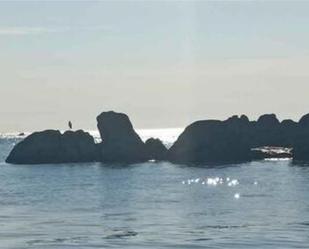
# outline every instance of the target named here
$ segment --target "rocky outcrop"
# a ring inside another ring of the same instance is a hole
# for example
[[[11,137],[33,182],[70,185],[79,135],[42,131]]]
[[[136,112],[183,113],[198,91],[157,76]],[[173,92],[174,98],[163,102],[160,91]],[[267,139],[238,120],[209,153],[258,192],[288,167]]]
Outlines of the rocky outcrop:
[[[130,163],[147,161],[148,159],[144,143],[135,131],[127,115],[121,113],[111,112],[104,112],[100,114],[97,118],[97,126],[99,130],[101,136],[102,142],[98,144],[99,156],[99,161],[106,162],[119,162]]]
[[[68,131],[63,134],[56,130],[48,130],[40,132],[35,132],[16,145],[11,152],[5,162],[16,164],[34,164],[55,163],[86,162],[95,161],[96,157],[96,149],[93,137],[89,133],[79,130],[75,132],[71,131]]]
[[[301,161],[309,161],[309,114],[302,117],[299,122],[288,120],[279,121],[274,113],[263,115],[256,121],[250,121],[247,116],[233,116],[224,121],[214,120],[197,121],[187,127],[168,151],[159,139],[149,139],[144,143],[134,129],[127,115],[114,112],[103,112],[97,118],[97,124],[102,140],[99,144],[95,144],[93,137],[88,133],[81,130],[77,131],[67,131],[63,134],[55,130],[49,130],[33,133],[15,146],[6,160],[8,163],[25,164],[59,163],[76,162],[87,162],[96,161],[109,163],[110,162],[131,163],[144,162],[152,159],[183,163],[202,163],[207,162],[214,163],[239,162],[271,157],[285,157],[293,155],[294,160]],[[294,149],[277,153],[277,147],[285,147]],[[270,151],[264,148],[272,148]]]
[[[145,143],[145,147],[147,156],[150,160],[165,160],[167,155],[167,149],[160,139],[149,138]]]
[[[292,136],[293,142],[293,159],[296,161],[309,161],[309,114],[303,116],[293,130],[293,138]]]
[[[195,163],[208,162],[216,163],[220,162],[237,162],[250,160],[250,151],[249,138],[244,135],[244,131],[249,124],[248,120],[244,118],[239,118],[234,116],[226,121],[210,120],[196,122],[187,127],[175,143],[170,149],[167,157],[169,161],[176,162],[187,163],[191,162]]]
[[[111,112],[103,112],[97,118],[97,125],[101,136],[102,142],[95,144],[94,139],[90,134],[80,130],[75,132],[71,131],[67,131],[62,134],[58,131],[54,130],[48,130],[41,132],[36,132],[27,137],[15,146],[6,160],[8,163],[21,164],[67,163],[68,162],[90,162],[94,161],[105,162],[112,162],[129,163],[144,162],[151,159],[164,160],[167,150],[160,140],[152,139],[148,140],[146,145],[141,139],[135,131],[127,115],[121,113]]]
[[[232,162],[252,160],[270,157],[291,157],[292,153],[294,160],[309,160],[309,114],[302,117],[298,123],[291,120],[284,120],[280,123],[275,114],[267,114],[262,116],[256,121],[249,121],[247,117],[243,115],[241,117],[233,116],[225,121],[211,120],[199,121],[188,126],[168,152],[168,159],[177,162]],[[266,147],[264,146],[293,148],[290,153],[282,153],[262,152],[265,150],[253,150],[251,149]]]
[[[267,114],[260,116],[256,123],[252,123],[253,125],[249,128],[251,131],[251,133],[254,138],[252,141],[252,147],[270,146],[280,146],[281,142],[282,134],[281,135],[280,123],[275,114]]]

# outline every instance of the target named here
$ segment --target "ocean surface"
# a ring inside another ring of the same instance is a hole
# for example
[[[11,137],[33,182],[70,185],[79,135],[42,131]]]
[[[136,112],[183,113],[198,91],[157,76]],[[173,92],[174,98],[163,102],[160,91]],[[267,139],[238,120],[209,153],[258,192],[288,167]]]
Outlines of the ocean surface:
[[[0,139],[0,248],[9,249],[33,248],[37,249],[137,248],[190,248],[309,248],[309,166],[293,164],[290,160],[272,160],[230,165],[180,165],[163,162],[151,162],[131,165],[94,163],[50,165],[8,165],[4,161],[13,145],[21,139],[15,134],[1,134]],[[165,129],[163,130],[140,130],[140,135],[145,139],[150,136],[159,137],[169,146],[177,137],[182,129]]]

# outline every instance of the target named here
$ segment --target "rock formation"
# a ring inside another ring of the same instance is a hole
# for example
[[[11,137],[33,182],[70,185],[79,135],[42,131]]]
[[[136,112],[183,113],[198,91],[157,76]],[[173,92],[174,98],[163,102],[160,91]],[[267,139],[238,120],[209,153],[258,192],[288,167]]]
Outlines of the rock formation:
[[[145,149],[145,145],[141,139],[135,131],[127,115],[110,111],[101,113],[97,118],[97,126],[99,130],[101,136],[102,142],[98,144],[99,154],[99,161],[106,162],[122,162],[127,163],[142,162],[148,160]]]
[[[186,163],[194,162],[192,163],[210,162],[214,163],[229,162],[237,162],[250,160],[250,153],[249,138],[244,135],[246,129],[250,122],[244,118],[239,118],[234,116],[226,121],[210,120],[196,122],[187,127],[168,152],[168,161]]]
[[[62,134],[58,131],[48,130],[41,132],[35,132],[14,147],[7,159],[7,163],[26,164],[81,162],[89,162],[93,161],[130,163],[143,162],[152,159],[183,163],[203,163],[208,162],[215,163],[248,161],[273,156],[283,157],[288,156],[292,153],[295,161],[309,161],[309,114],[302,117],[299,122],[288,120],[279,121],[274,113],[263,115],[256,121],[249,121],[247,116],[233,116],[224,121],[214,120],[197,121],[187,127],[168,151],[159,139],[148,139],[145,144],[135,131],[127,115],[114,112],[103,112],[97,118],[97,124],[102,140],[100,144],[95,144],[93,137],[88,133],[81,130],[75,132],[69,131]],[[285,147],[294,149],[279,153],[273,152],[265,153],[266,149],[253,149],[262,147],[269,148]]]
[[[253,150],[251,149],[267,146],[293,148],[292,152],[294,160],[309,160],[309,114],[302,117],[298,123],[291,120],[284,120],[280,123],[275,114],[264,114],[256,121],[249,121],[247,117],[243,115],[241,117],[233,116],[225,121],[211,120],[199,121],[189,125],[170,149],[167,156],[169,160],[177,162],[232,162],[252,160],[264,158],[272,156],[283,157],[287,157],[291,156],[290,152],[277,154],[272,151],[265,153],[260,150]]]
[[[302,116],[297,125],[295,125],[293,129],[290,129],[293,131],[292,136],[293,158],[296,161],[309,161],[309,114]]]
[[[75,132],[71,131],[68,131],[63,134],[56,130],[47,130],[40,132],[35,132],[16,145],[11,152],[6,160],[7,163],[22,164],[33,164],[56,163],[84,162],[95,161],[96,149],[93,137],[88,133],[79,130]]]
[[[127,115],[121,113],[111,112],[103,112],[97,118],[97,125],[101,136],[102,142],[96,145],[93,138],[89,133],[80,130],[75,132],[71,131],[67,131],[63,134],[55,130],[48,130],[41,132],[36,132],[27,137],[21,142],[15,146],[6,160],[8,163],[23,164],[63,163],[70,162],[90,162],[94,161],[105,162],[114,162],[129,163],[144,162],[153,159],[161,160],[164,159],[167,151],[163,144],[158,140],[150,140],[145,144],[135,131]]]
[[[146,152],[149,159],[154,160],[165,160],[167,155],[167,149],[160,139],[149,138],[145,143]]]

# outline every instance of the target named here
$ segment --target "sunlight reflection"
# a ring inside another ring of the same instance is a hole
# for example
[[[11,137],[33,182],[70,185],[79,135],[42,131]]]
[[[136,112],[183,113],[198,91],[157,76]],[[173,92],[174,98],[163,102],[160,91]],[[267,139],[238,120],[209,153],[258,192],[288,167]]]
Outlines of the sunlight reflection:
[[[225,178],[217,177],[208,177],[204,178],[195,178],[181,181],[183,185],[187,184],[188,185],[195,184],[199,184],[211,186],[224,185],[224,184],[229,187],[233,187],[234,186],[239,185],[239,181],[236,179],[232,179],[228,177],[224,179]]]

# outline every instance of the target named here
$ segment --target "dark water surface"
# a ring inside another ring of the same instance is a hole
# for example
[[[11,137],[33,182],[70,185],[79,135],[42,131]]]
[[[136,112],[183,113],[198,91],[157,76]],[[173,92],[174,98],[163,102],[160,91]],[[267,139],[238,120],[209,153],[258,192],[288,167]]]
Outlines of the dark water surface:
[[[8,165],[3,161],[16,139],[0,139],[0,248],[35,248],[39,249],[60,248],[224,248],[309,248],[309,166],[294,165],[289,161],[265,161],[214,167],[191,167],[165,163],[147,163],[128,166],[124,165],[107,165],[98,163],[86,164],[44,165]]]

